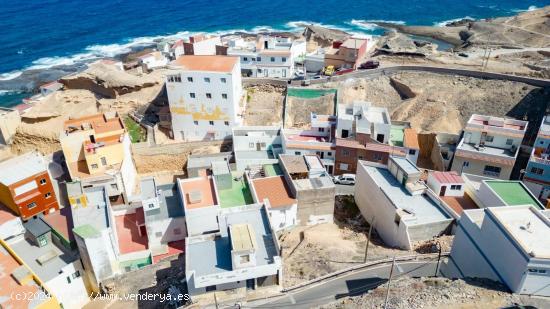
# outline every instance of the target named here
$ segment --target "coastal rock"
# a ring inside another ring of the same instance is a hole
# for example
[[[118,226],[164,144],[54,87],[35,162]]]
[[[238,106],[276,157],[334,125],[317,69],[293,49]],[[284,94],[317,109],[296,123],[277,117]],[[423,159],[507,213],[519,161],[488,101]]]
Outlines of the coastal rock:
[[[134,92],[143,88],[152,87],[160,81],[148,75],[142,76],[137,76],[118,70],[115,66],[101,63],[90,64],[89,68],[80,73],[65,77],[59,80],[66,89],[84,89],[89,90],[104,97],[113,98],[126,93]]]
[[[343,31],[335,29],[331,29],[315,25],[304,25],[305,27],[303,34],[304,38],[309,42],[314,42],[320,47],[324,47],[331,46],[333,41],[343,41],[351,36],[351,35]]]

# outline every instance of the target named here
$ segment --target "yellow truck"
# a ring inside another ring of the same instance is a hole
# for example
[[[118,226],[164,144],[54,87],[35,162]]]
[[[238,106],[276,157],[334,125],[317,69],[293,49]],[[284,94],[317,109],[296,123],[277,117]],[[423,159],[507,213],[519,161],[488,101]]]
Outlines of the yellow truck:
[[[331,65],[326,67],[323,70],[323,74],[327,76],[332,76],[334,74],[335,70],[334,66]]]

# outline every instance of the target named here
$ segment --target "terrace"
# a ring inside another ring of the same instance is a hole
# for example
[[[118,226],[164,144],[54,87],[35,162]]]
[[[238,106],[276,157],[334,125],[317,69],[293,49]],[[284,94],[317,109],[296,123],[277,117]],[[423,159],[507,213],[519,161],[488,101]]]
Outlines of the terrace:
[[[272,177],[256,179],[252,181],[253,186],[255,190],[258,200],[260,203],[264,201],[264,199],[268,199],[270,206],[274,208],[290,206],[296,204],[296,200],[292,197],[290,188],[285,179],[283,175],[278,177]]]
[[[116,230],[120,254],[124,254],[142,251],[148,249],[148,240],[145,228],[142,207],[141,210],[141,216],[139,212],[117,216],[115,216]],[[144,229],[140,229],[143,225]]]
[[[521,182],[517,181],[498,181],[486,180],[485,182],[500,199],[508,206],[532,205],[538,209],[544,208],[540,203],[528,190]]]
[[[183,202],[186,209],[194,209],[206,207],[213,206],[218,204],[215,191],[214,182],[209,176],[204,176],[200,177],[189,179],[184,180],[180,182],[181,189],[184,200]]]
[[[218,190],[219,199],[221,208],[227,208],[246,205],[253,203],[251,192],[247,182],[242,174],[232,173],[231,188]]]

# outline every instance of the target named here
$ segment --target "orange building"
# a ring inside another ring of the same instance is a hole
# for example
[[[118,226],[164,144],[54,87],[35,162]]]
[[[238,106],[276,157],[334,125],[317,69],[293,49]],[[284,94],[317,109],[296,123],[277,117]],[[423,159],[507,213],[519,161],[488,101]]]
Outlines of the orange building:
[[[26,220],[41,213],[46,214],[59,209],[59,207],[50,176],[47,169],[47,164],[43,156],[35,152],[31,152],[20,156],[0,163],[0,202],[12,210],[24,220]]]

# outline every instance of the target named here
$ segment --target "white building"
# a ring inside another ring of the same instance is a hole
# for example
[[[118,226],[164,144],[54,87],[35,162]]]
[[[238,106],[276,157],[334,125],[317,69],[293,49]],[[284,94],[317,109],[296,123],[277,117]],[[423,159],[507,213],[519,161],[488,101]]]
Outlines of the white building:
[[[464,130],[463,137],[456,149],[451,169],[461,173],[465,173],[488,176],[503,179],[509,179],[517,157],[529,122],[517,120],[473,114],[470,118]]]
[[[172,128],[174,139],[186,141],[207,140],[219,140],[231,136],[231,129],[241,123],[240,116],[241,112],[239,105],[243,93],[242,88],[239,62],[237,57],[217,56],[189,56],[185,55],[172,62],[171,67],[178,72],[167,76],[166,85],[172,120]]]
[[[215,232],[219,230],[217,214],[220,208],[218,195],[218,191],[213,178],[205,174],[198,177],[186,179],[178,179],[177,181],[179,194],[184,206],[186,220],[187,236],[193,236]]]
[[[141,56],[140,55],[139,60],[140,64],[144,66],[145,69],[149,70],[165,66],[168,64],[169,60],[161,51],[155,51]]]
[[[252,77],[283,78],[293,78],[295,71],[295,64],[297,60],[301,61],[306,52],[306,43],[302,40],[293,40],[289,37],[260,35],[255,41],[246,40],[237,36],[231,37],[226,40],[227,50],[227,55],[238,56],[240,59],[242,72],[243,76]]]
[[[387,109],[385,108],[371,106],[371,102],[355,102],[349,106],[338,106],[338,112],[337,131],[336,136],[339,138],[346,138],[354,136],[355,139],[363,143],[368,139],[382,143],[388,143],[390,138],[391,126],[391,120]]]
[[[516,206],[512,207],[494,207],[476,210],[466,210],[458,223],[458,227],[453,243],[449,262],[442,269],[446,276],[453,277],[463,277],[486,278],[502,282],[513,292],[528,295],[550,296],[550,231],[550,220],[539,210],[531,206]]]
[[[355,193],[355,200],[357,205],[366,221],[372,224],[384,242],[388,245],[408,249],[416,242],[428,240],[445,233],[454,219],[441,206],[437,197],[420,179],[421,172],[407,158],[397,157],[390,157],[387,167],[380,164],[363,161],[359,161],[356,178]]]
[[[523,177],[523,181],[533,194],[543,201],[547,201],[550,196],[550,116],[545,116],[540,126],[531,154],[530,158]]]
[[[283,153],[281,137],[281,128],[278,126],[245,126],[241,127],[233,128],[233,150],[235,155],[236,169],[243,172],[246,168],[261,165],[278,163],[278,154]]]
[[[209,292],[228,290],[245,291],[251,289],[259,289],[265,287],[277,287],[282,279],[282,265],[278,240],[271,227],[270,219],[264,206],[259,204],[221,210],[219,224],[219,232],[208,235],[202,235],[186,238],[186,277],[189,294],[193,297]]]

